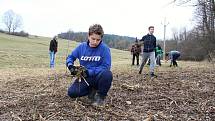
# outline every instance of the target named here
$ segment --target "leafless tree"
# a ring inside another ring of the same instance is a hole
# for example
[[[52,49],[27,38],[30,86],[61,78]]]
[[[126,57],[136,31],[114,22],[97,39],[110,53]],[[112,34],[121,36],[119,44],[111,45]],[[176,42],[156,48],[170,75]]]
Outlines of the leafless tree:
[[[15,13],[11,10],[9,10],[5,12],[3,17],[3,21],[6,26],[7,26],[8,30],[9,34],[10,33],[13,25],[14,17]]]
[[[3,18],[3,22],[6,26],[10,35],[11,31],[13,31],[14,34],[15,30],[16,30],[22,26],[22,17],[14,12],[13,10],[9,10],[5,12]]]
[[[20,28],[22,25],[22,17],[20,15],[16,14],[14,18],[14,22],[12,27],[13,33],[14,33],[16,29]]]
[[[178,38],[185,37],[184,39],[193,43],[197,42],[198,43],[203,47],[204,51],[206,51],[206,55],[208,56],[209,61],[212,60],[212,56],[210,55],[215,55],[215,16],[215,7],[214,0],[173,0],[172,4],[173,3],[177,5],[183,5],[192,3],[192,5],[196,7],[195,18],[197,25],[196,26],[189,35],[190,37],[187,38],[187,32],[181,33],[180,37]],[[196,32],[197,30],[197,34]],[[201,50],[200,48],[199,50]],[[198,53],[197,51],[196,53]],[[211,54],[212,53],[214,54]]]

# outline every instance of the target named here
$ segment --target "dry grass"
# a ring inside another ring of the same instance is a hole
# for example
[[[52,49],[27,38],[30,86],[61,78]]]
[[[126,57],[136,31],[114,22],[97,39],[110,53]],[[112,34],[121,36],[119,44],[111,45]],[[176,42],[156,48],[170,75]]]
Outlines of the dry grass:
[[[78,101],[72,99],[67,96],[67,89],[71,82],[68,72],[66,75],[63,68],[54,70],[44,69],[22,69],[2,71],[1,76],[4,79],[1,79],[0,120],[20,120],[18,119],[27,120],[87,120],[144,120],[151,114],[154,118],[154,120],[166,121],[181,120],[211,120],[215,118],[215,93],[214,95],[215,87],[215,74],[210,72],[210,67],[200,67],[195,64],[188,62],[181,62],[181,68],[169,68],[167,64],[157,70],[158,78],[153,80],[149,81],[148,76],[145,74],[140,75],[135,73],[139,70],[136,66],[130,66],[128,63],[113,65],[114,80],[106,102],[107,103],[105,107],[95,108],[90,105],[85,97],[77,99]],[[145,72],[148,68],[144,68]]]
[[[2,63],[0,63],[1,68],[0,73],[0,120],[38,120],[42,121],[49,120],[84,120],[88,121],[99,120],[126,120],[137,121],[142,120],[147,121],[151,120],[160,121],[213,121],[215,117],[215,67],[205,62],[179,62],[180,67],[176,68],[170,68],[168,63],[164,63],[162,67],[156,69],[157,78],[153,80],[150,80],[147,74],[149,68],[145,67],[141,75],[137,74],[138,70],[137,66],[131,66],[131,56],[128,52],[112,49],[113,65],[112,69],[114,77],[112,85],[104,107],[92,107],[87,101],[86,97],[78,98],[78,100],[72,99],[67,96],[67,89],[70,85],[72,81],[71,78],[64,65],[67,42],[62,40],[60,45],[62,49],[59,52],[57,62],[57,68],[50,70],[48,66],[47,46],[41,46],[41,42],[43,45],[48,42],[50,38],[29,38],[13,37],[6,35],[0,35],[0,56]],[[22,46],[22,44],[18,44],[18,42],[24,43],[30,46],[32,48]],[[21,47],[15,51],[13,50],[14,46]],[[9,56],[14,56],[15,58],[11,60],[7,58]],[[33,57],[29,60],[22,57]],[[40,44],[36,44],[34,40],[38,40]],[[73,47],[77,43],[71,43]],[[10,45],[12,41],[14,44]]]

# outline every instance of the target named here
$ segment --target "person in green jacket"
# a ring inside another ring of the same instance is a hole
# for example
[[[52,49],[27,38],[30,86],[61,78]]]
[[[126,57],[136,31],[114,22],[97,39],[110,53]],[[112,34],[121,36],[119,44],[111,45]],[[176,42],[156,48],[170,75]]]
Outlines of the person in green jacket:
[[[163,51],[160,45],[157,45],[155,50],[156,62],[157,65],[161,66],[161,60],[163,53]]]

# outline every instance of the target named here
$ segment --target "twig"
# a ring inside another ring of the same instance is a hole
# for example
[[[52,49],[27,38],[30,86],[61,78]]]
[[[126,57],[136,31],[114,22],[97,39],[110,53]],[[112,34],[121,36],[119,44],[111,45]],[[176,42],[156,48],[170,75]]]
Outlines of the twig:
[[[81,74],[81,77],[85,82],[89,87],[89,84],[83,76]]]
[[[60,111],[56,113],[50,115],[45,118],[47,120],[54,117],[59,114],[60,114]]]
[[[126,89],[129,90],[133,91],[138,89],[141,88],[139,84],[133,85],[133,86],[125,84],[122,84],[121,87]]]
[[[12,118],[16,118],[20,121],[22,121],[22,119],[11,111],[9,112],[12,114]]]
[[[167,96],[163,95],[162,96],[171,100],[173,101],[171,101],[172,103],[170,105],[173,103],[175,103],[176,106],[180,108],[182,108],[177,104],[176,100],[173,99]]]
[[[39,121],[46,121],[45,118],[44,119],[40,113],[39,115]]]

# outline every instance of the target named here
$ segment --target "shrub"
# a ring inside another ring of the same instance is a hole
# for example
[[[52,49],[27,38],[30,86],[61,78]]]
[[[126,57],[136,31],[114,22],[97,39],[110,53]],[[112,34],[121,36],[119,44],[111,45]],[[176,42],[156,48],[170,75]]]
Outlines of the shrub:
[[[21,32],[15,32],[10,34],[17,36],[28,37],[29,35],[29,34],[23,31],[19,31]]]

